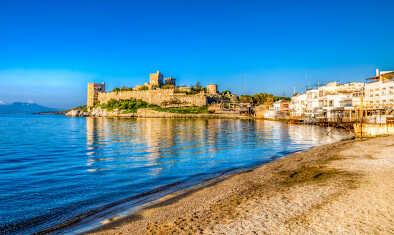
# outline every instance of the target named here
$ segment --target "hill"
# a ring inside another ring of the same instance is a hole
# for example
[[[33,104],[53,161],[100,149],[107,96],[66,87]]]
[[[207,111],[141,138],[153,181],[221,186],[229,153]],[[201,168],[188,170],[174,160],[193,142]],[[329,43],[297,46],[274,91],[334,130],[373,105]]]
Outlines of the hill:
[[[30,114],[42,112],[54,112],[59,111],[55,109],[43,106],[33,103],[16,102],[11,104],[6,104],[0,105],[0,114]]]

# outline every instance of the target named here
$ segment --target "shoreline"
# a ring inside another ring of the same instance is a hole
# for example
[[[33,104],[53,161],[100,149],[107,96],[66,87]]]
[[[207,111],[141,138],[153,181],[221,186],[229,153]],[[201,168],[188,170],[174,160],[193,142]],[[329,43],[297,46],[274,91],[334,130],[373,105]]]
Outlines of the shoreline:
[[[126,205],[132,203],[133,198],[141,198],[140,194],[129,197],[100,207],[72,219],[63,223],[38,232],[37,234],[45,234],[55,232],[70,232],[80,234],[88,233],[100,229],[107,224],[120,219],[124,219],[125,217],[134,216],[130,213],[137,211],[164,199],[168,198],[174,195],[178,195],[206,187],[206,186],[226,179],[229,177],[251,171],[277,160],[281,158],[285,158],[296,153],[311,150],[308,148],[303,150],[299,150],[289,153],[272,156],[271,160],[262,162],[251,166],[238,168],[232,168],[227,170],[214,173],[212,176],[208,176],[203,180],[196,183],[196,180],[188,181],[183,181],[172,183],[169,185],[160,186],[159,188],[165,188],[165,191],[169,190],[170,191],[161,196],[157,197],[156,193],[161,194],[161,190],[156,188],[151,191],[141,193],[156,198],[152,201],[147,201],[141,204],[136,204],[131,207]],[[184,185],[176,189],[169,188],[171,184]],[[354,138],[353,136],[343,137],[339,142],[348,140]],[[112,207],[123,208],[114,213],[112,212],[114,208]],[[94,220],[89,216],[98,217]],[[97,220],[97,218],[102,218],[102,220]]]
[[[134,113],[123,113],[120,111],[109,111],[101,109],[97,109],[92,112],[82,112],[77,110],[73,110],[69,112],[65,113],[65,116],[70,117],[91,117],[95,118],[99,117],[114,118],[193,118],[216,119],[251,119],[255,118],[249,115],[235,114],[208,113],[181,113],[158,111],[154,110],[150,108],[140,108]]]
[[[117,234],[126,233],[139,234],[198,233],[207,234],[218,233],[235,234],[255,231],[273,234],[296,231],[323,232],[317,229],[323,225],[309,221],[316,219],[316,214],[335,209],[332,205],[343,199],[345,195],[353,195],[354,191],[374,190],[368,185],[370,174],[376,175],[382,172],[365,172],[364,167],[355,170],[355,165],[370,164],[379,164],[383,161],[393,162],[393,158],[387,155],[394,150],[394,136],[361,140],[346,140],[335,143],[317,147],[280,158],[251,170],[208,181],[200,185],[171,194],[141,207],[132,214],[121,218],[114,218],[104,221],[104,225],[85,234]],[[385,222],[365,223],[365,215],[351,211],[352,204],[346,213],[352,214],[353,220],[347,221],[349,226],[340,227],[345,231],[375,231],[377,225],[380,232],[394,231],[394,224],[389,220],[382,218],[382,214],[377,213],[377,220]],[[392,195],[394,189],[386,189],[394,184],[388,176],[387,187],[381,186],[385,192],[379,202],[372,205],[364,205],[366,210],[380,211],[369,207],[382,204],[386,205],[386,210],[394,209],[390,202],[387,209],[387,199],[383,196]],[[381,173],[394,176],[393,167],[385,165],[387,172]],[[326,216],[327,221],[337,221],[337,215]],[[334,229],[339,227],[332,224],[327,228]],[[360,148],[365,148],[362,154],[358,156]],[[391,218],[383,213],[383,217]],[[376,182],[383,180],[379,178]]]

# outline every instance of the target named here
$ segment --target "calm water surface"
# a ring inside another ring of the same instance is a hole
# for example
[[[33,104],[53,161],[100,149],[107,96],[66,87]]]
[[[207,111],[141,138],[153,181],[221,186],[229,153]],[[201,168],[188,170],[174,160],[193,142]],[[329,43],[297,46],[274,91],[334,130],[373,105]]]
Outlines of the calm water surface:
[[[0,115],[0,233],[11,234],[28,234],[45,230],[52,227],[72,221],[77,217],[83,218],[82,222],[67,226],[65,230],[57,230],[52,233],[80,232],[89,227],[97,225],[99,221],[119,213],[125,213],[126,209],[145,203],[167,194],[221,175],[256,166],[293,152],[336,141],[348,137],[347,133],[315,126],[289,125],[281,122],[250,120],[182,119],[143,119],[67,118],[62,116],[14,115]]]

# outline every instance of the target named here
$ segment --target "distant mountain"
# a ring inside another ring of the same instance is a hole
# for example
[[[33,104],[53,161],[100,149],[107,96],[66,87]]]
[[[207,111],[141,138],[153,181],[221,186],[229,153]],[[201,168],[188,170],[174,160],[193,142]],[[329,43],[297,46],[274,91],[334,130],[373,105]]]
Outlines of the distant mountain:
[[[0,104],[0,114],[31,114],[41,112],[52,112],[59,111],[55,109],[43,106],[34,103],[14,102],[16,103],[8,104]]]

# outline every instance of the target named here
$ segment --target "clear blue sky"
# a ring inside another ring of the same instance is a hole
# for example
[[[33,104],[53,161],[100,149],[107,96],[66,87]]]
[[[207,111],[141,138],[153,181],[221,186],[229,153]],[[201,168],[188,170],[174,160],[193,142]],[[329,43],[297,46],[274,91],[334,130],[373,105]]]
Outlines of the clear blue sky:
[[[221,90],[230,89],[237,93],[270,92],[279,95],[290,95],[294,86],[299,91],[320,81],[360,81],[366,77],[374,75],[376,67],[394,70],[394,1],[347,1],[293,1],[229,1],[199,0],[172,1],[60,0],[36,1],[0,0],[0,102],[31,101],[53,107],[64,108],[85,103],[87,82],[106,82],[109,89],[124,85],[132,86],[146,82],[150,73],[158,69],[166,75],[173,75],[180,84],[194,84],[197,80],[204,84],[217,83]]]

